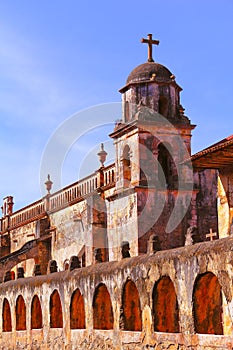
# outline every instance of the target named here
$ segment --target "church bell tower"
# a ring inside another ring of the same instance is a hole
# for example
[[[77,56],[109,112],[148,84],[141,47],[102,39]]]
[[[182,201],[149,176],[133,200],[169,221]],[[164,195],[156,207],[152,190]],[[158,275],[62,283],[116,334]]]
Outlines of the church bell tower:
[[[190,157],[191,149],[191,132],[194,127],[188,117],[184,115],[184,109],[180,102],[180,93],[182,89],[176,82],[175,76],[169,69],[153,60],[152,51],[152,45],[158,45],[160,41],[152,39],[152,33],[145,39],[141,39],[142,43],[148,44],[148,61],[138,66],[129,74],[125,86],[119,90],[122,95],[122,120],[116,124],[114,131],[110,135],[114,140],[116,152],[116,192],[123,196],[133,192],[137,194],[138,253],[146,253],[148,240],[152,234],[157,234],[162,250],[183,245],[185,233],[191,219],[187,214],[185,220],[183,213],[188,211],[188,202],[187,198],[190,194],[190,190],[193,179],[191,170],[185,161]],[[170,219],[177,200],[180,200],[182,215],[179,213],[181,222],[171,223]],[[163,205],[163,210],[157,209]]]

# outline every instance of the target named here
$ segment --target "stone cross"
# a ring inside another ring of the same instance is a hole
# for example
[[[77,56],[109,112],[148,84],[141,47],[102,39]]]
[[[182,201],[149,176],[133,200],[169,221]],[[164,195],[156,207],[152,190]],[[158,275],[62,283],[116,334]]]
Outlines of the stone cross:
[[[143,38],[141,39],[141,43],[147,43],[148,45],[148,62],[154,62],[152,55],[152,45],[159,45],[159,41],[157,40],[153,40],[152,38],[152,34],[148,34],[148,39]]]
[[[213,241],[214,239],[215,236],[216,238],[217,234],[217,233],[212,231],[212,229],[210,229],[210,233],[206,234],[206,238],[210,238],[210,241]]]

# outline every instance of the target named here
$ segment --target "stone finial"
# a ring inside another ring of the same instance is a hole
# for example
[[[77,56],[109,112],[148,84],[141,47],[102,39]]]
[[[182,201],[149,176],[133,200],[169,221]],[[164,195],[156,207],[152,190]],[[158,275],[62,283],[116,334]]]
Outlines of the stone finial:
[[[24,268],[22,267],[18,267],[17,270],[17,279],[22,278],[24,278]]]
[[[50,176],[48,173],[47,181],[45,183],[46,189],[48,193],[49,195],[50,193],[50,191],[52,188],[53,183],[50,178]]]
[[[11,276],[11,271],[6,271],[4,275],[3,281],[6,282],[11,280],[12,279]]]
[[[104,261],[103,260],[101,248],[96,248],[94,251],[95,261],[96,263],[100,263]]]
[[[150,81],[155,81],[156,79],[156,73],[153,73],[151,76]]]
[[[81,263],[78,257],[79,256],[73,256],[70,258],[70,262],[69,269],[71,271],[77,268],[80,268],[81,267]]]
[[[125,258],[131,257],[130,256],[130,246],[128,241],[122,241],[121,246],[121,252],[123,260]]]
[[[161,249],[160,245],[160,241],[158,236],[154,235],[152,235],[149,237],[147,249],[147,254],[153,254],[160,250]]]
[[[41,273],[40,264],[35,264],[34,267],[33,272],[33,276],[37,276],[41,275]]]
[[[57,263],[56,260],[50,260],[49,263],[49,267],[48,269],[49,273],[54,273],[58,271]]]
[[[13,213],[13,207],[14,203],[13,200],[13,196],[8,196],[3,199],[3,206],[1,207],[2,211],[2,214],[3,216],[10,215]]]
[[[196,229],[196,227],[192,226],[190,226],[187,230],[185,237],[185,246],[188,246],[193,245],[193,240],[192,236],[193,236]]]
[[[180,116],[183,117],[184,117],[185,108],[181,105],[179,107]]]
[[[106,162],[107,153],[104,149],[104,145],[105,144],[101,143],[101,150],[96,154],[99,156],[99,160],[101,164],[101,167],[105,166],[104,165],[105,160]]]

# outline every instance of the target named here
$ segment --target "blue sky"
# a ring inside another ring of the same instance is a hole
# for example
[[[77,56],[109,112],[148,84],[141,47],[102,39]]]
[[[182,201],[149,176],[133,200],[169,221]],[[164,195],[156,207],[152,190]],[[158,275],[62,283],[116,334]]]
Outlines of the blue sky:
[[[85,1],[66,0],[36,1],[22,0],[8,1],[0,0],[0,111],[1,115],[0,146],[1,171],[0,176],[0,196],[13,195],[15,199],[15,209],[19,208],[41,197],[40,179],[41,161],[46,145],[60,126],[72,115],[87,108],[95,112],[95,105],[120,102],[121,97],[117,89],[123,86],[128,75],[134,67],[146,61],[148,48],[140,43],[141,37],[146,37],[147,33],[153,33],[154,38],[160,40],[160,45],[154,49],[154,59],[169,68],[176,77],[176,81],[183,89],[181,101],[186,113],[197,127],[193,133],[192,147],[193,153],[233,133],[231,108],[233,92],[232,76],[233,48],[232,42],[233,28],[232,14],[233,10],[233,0],[149,0],[144,3],[137,0],[121,1]],[[63,163],[62,186],[74,181],[80,176],[80,164],[87,163],[84,168],[96,170],[99,164],[89,160],[89,149],[95,151],[101,141],[105,141],[111,160],[112,154],[105,134],[112,129],[114,121],[119,118],[118,112],[110,108],[109,123],[106,128],[96,128],[79,142],[69,145],[69,151]],[[80,113],[80,128],[84,131],[88,121]],[[55,190],[61,183],[54,183]],[[54,159],[58,156],[54,151]],[[47,171],[53,173],[52,169]]]

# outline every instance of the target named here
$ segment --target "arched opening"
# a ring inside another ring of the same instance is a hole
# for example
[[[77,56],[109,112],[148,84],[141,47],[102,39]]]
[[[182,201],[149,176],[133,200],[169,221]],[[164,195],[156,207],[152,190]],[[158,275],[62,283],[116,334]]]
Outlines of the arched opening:
[[[65,271],[67,271],[69,268],[69,261],[67,258],[64,262],[63,266]]]
[[[94,294],[93,301],[93,328],[96,329],[104,329],[106,330],[113,329],[113,323],[114,321],[112,305],[110,295],[108,291],[106,286],[104,284],[100,284],[96,289]]]
[[[82,295],[79,289],[76,289],[73,293],[71,298],[70,309],[70,328],[73,329],[85,329],[85,315],[84,300]]]
[[[50,297],[50,327],[53,328],[61,328],[63,327],[63,323],[62,308],[61,302],[59,294],[57,290],[54,290]]]
[[[12,327],[11,314],[10,305],[7,299],[5,297],[3,302],[2,317],[2,328],[3,332],[10,332],[12,331]]]
[[[175,189],[176,189],[178,185],[178,181],[177,170],[175,164],[169,151],[171,145],[160,143],[158,147],[158,161],[160,165],[158,169],[158,176],[159,184],[162,188]]]
[[[26,330],[26,308],[24,300],[22,296],[21,295],[17,297],[16,304],[16,330],[18,331],[22,330]]]
[[[136,286],[134,282],[130,280],[128,280],[125,284],[123,288],[122,299],[122,304],[121,311],[122,309],[121,320],[121,326],[123,330],[132,331],[141,331],[142,329],[142,314],[141,310],[139,294]]]
[[[41,329],[42,327],[42,313],[41,304],[39,299],[37,295],[34,295],[33,300],[32,298],[31,309],[31,329]]]
[[[127,101],[125,101],[125,121],[128,122],[130,118],[129,117],[129,102]]]
[[[124,148],[123,152],[123,156],[122,160],[123,164],[123,172],[124,184],[125,186],[129,186],[129,184],[131,181],[131,170],[130,153],[130,149],[128,145],[127,144]]]
[[[162,116],[167,117],[168,111],[168,101],[166,97],[162,96],[160,96],[158,104],[158,111]]]
[[[195,331],[196,333],[205,334],[214,334],[221,335],[223,334],[222,315],[222,300],[221,287],[216,276],[210,272],[206,273],[198,276],[195,281],[193,293],[193,310]]]
[[[173,283],[169,277],[165,276],[155,283],[153,290],[152,298],[153,302],[153,307],[154,331],[160,332],[164,332],[175,333],[179,332],[179,314],[177,298],[174,287]]]

